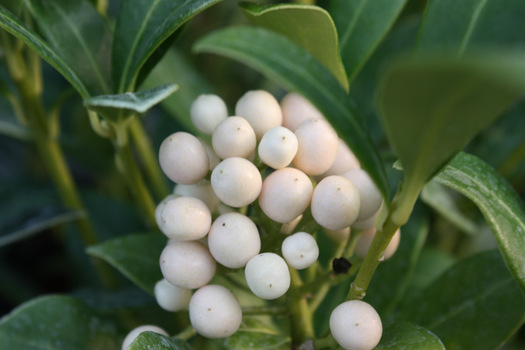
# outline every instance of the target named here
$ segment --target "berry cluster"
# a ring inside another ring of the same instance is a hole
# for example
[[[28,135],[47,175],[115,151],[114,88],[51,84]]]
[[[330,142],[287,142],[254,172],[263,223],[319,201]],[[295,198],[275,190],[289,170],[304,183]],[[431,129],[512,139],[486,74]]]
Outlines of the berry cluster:
[[[155,285],[155,295],[160,306],[169,311],[188,309],[191,324],[200,335],[210,338],[227,337],[236,332],[242,321],[242,309],[235,295],[225,287],[211,282],[217,270],[217,263],[230,269],[243,269],[247,285],[256,296],[268,300],[279,298],[287,292],[291,284],[290,268],[299,270],[310,267],[318,259],[319,249],[313,232],[297,232],[295,228],[309,207],[312,219],[335,241],[348,241],[351,227],[365,232],[357,243],[356,254],[365,256],[375,231],[374,222],[382,204],[382,197],[369,175],[362,169],[352,152],[318,110],[299,94],[289,93],[280,103],[266,91],[247,91],[235,105],[235,116],[229,116],[224,101],[216,95],[201,95],[192,103],[191,119],[198,131],[211,136],[211,145],[186,132],[176,132],[165,139],[159,150],[159,161],[164,172],[176,185],[173,193],[157,205],[156,216],[158,227],[170,239],[160,257],[160,267],[164,278]],[[371,306],[361,301],[350,301],[337,306],[329,320],[334,339],[344,348],[372,349],[382,336],[381,321]],[[285,239],[277,240],[281,248],[261,252],[261,237],[268,237],[252,217],[260,217],[282,225],[279,234]],[[399,233],[385,253],[385,258],[391,257],[399,242]],[[352,330],[354,325],[361,324],[358,330]],[[260,215],[244,215],[258,211]]]

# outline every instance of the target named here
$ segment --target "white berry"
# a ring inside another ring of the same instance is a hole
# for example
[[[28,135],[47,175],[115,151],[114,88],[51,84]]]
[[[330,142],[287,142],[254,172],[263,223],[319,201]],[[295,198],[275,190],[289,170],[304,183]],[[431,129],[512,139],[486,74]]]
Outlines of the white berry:
[[[166,279],[162,279],[155,284],[154,292],[157,303],[165,310],[169,311],[174,312],[187,309],[193,292],[189,289],[180,288],[169,283]]]
[[[278,126],[267,131],[263,136],[258,147],[258,154],[262,161],[267,165],[275,169],[280,169],[286,167],[291,163],[297,152],[298,148],[298,141],[296,135],[290,130],[282,126]]]
[[[318,183],[314,190],[311,203],[311,209],[312,215],[316,222],[327,229],[336,230],[341,230],[351,225],[355,220],[359,212],[360,204],[360,199],[358,189],[348,180],[341,176],[334,175],[325,178]]]
[[[245,277],[250,290],[257,296],[263,299],[270,300],[278,298],[286,293],[290,286],[291,279],[289,270],[285,260],[275,253],[263,253],[253,257],[247,264],[245,270]]]
[[[309,119],[324,119],[324,117],[313,104],[301,95],[294,93],[289,93],[280,101],[283,117],[282,125],[293,131],[297,129],[302,122]]]
[[[247,158],[254,153],[256,146],[256,135],[251,125],[245,118],[234,116],[226,119],[220,122],[212,133],[212,145],[215,152],[220,158],[224,159],[232,157],[238,157]]]
[[[170,242],[163,250],[160,257],[160,267],[164,278],[177,287],[188,289],[193,289],[201,287],[207,284],[214,276],[216,269],[216,263],[206,246],[196,241],[188,241],[184,242]]]
[[[299,270],[304,269],[312,265],[317,259],[319,255],[319,249],[315,238],[311,235],[305,232],[298,232],[288,237],[283,241],[281,249],[283,256],[287,263],[292,267]]]
[[[195,184],[187,185],[181,184],[177,184],[174,189],[173,193],[177,196],[186,197],[191,197],[196,198],[204,202],[211,212],[214,212],[220,204],[220,201],[213,190],[210,182],[206,180],[202,180]]]
[[[144,332],[149,331],[160,334],[165,336],[169,336],[167,332],[163,329],[157,326],[153,325],[143,325],[134,329],[128,333],[123,342],[122,346],[122,350],[127,350],[128,348],[131,344],[140,334]]]
[[[216,261],[225,266],[231,268],[239,268],[244,267],[251,258],[259,253],[261,245],[259,233],[256,226],[251,219],[246,216],[239,213],[228,213],[220,216],[213,222],[208,237],[208,246],[212,255]]]
[[[355,247],[355,254],[359,257],[363,259],[365,258],[367,254],[373,240],[376,234],[376,230],[377,229],[373,228],[368,230],[361,233]],[[383,255],[381,259],[384,260],[389,259],[396,252],[400,242],[400,228],[394,234]]]
[[[311,180],[304,173],[297,169],[293,168],[285,168],[275,171],[264,180],[259,198],[259,203],[262,210],[265,214],[273,220],[280,223],[287,223],[292,221],[305,211],[310,203],[313,191],[313,186]]]
[[[259,195],[262,185],[262,179],[259,171],[254,164],[243,158],[234,157],[223,160],[213,171],[211,177],[211,183],[214,191],[221,201],[230,206],[238,208],[245,206],[253,202]]]
[[[361,208],[358,216],[356,220],[360,222],[369,218],[379,211],[383,201],[382,195],[373,181],[365,170],[361,169],[353,169],[346,172],[342,175],[353,183],[358,189],[361,199]]]
[[[166,176],[176,183],[189,184],[198,182],[204,178],[209,169],[209,161],[207,153],[204,147],[196,137],[186,132],[176,132],[165,139],[160,146],[159,155],[159,162],[162,169]]]
[[[382,322],[377,312],[372,306],[365,302],[358,300],[351,300],[343,303],[336,307],[331,314],[329,323],[332,335],[339,345],[346,350],[372,350],[380,341],[382,334]]]
[[[309,119],[302,123],[295,131],[298,141],[298,150],[296,155],[292,162],[293,166],[301,170],[309,175],[319,175],[328,170],[333,163],[337,154],[339,138],[337,134],[330,124],[323,119]]]
[[[298,216],[298,217],[291,221],[287,223],[284,223],[281,227],[280,232],[285,234],[289,234],[293,232],[302,218],[303,216],[302,214]]]
[[[211,94],[204,94],[195,99],[190,108],[190,118],[195,127],[200,131],[206,134],[210,135],[218,124],[223,120],[227,118],[228,114],[227,108],[225,103],[219,96]]]
[[[338,147],[335,159],[333,163],[329,169],[324,173],[320,176],[324,177],[332,175],[340,175],[352,169],[360,168],[360,163],[359,161],[348,146],[343,140],[339,139]]]
[[[247,91],[237,102],[235,108],[235,115],[245,118],[252,126],[256,134],[258,140],[260,140],[266,131],[282,124],[282,114],[280,106],[276,99],[269,93],[263,90]]]
[[[156,206],[155,213],[155,219],[158,227],[160,228],[161,224],[162,224],[162,220],[161,216],[162,210],[167,202],[170,200],[177,198],[178,196],[174,194],[171,194],[167,196]]]
[[[211,225],[211,214],[207,205],[199,199],[191,197],[178,197],[167,201],[161,212],[161,222],[160,229],[168,238],[179,241],[197,240],[204,237],[208,232]]]
[[[346,228],[339,230],[334,230],[326,229],[324,230],[327,236],[333,241],[337,243],[343,243],[347,242],[350,237],[351,232],[351,228],[350,227],[346,227]]]
[[[222,338],[227,337],[236,332],[240,325],[242,320],[242,310],[239,302],[232,292],[226,288],[220,285],[207,285],[196,291],[191,299],[189,306],[189,315],[191,324],[199,334],[207,338]]]

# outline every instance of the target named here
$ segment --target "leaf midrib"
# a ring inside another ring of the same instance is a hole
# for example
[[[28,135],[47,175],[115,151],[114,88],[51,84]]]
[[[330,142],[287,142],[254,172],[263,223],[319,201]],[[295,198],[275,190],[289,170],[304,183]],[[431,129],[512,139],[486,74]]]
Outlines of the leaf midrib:
[[[65,21],[80,44],[93,69],[102,89],[104,93],[108,93],[109,89],[98,64],[92,53],[89,49],[89,47],[74,25],[73,25],[68,16],[67,13],[63,12],[61,8],[54,2],[50,1],[51,4],[60,15]]]
[[[344,51],[346,47],[348,41],[359,20],[359,16],[360,16],[364,8],[368,2],[368,0],[362,0],[356,9],[353,16],[352,17],[349,25],[348,25],[340,42],[340,51]]]
[[[489,0],[481,0],[481,1],[476,7],[474,11],[464,36],[460,44],[459,49],[458,55],[462,55],[464,52],[473,33],[474,29],[478,22],[479,21],[477,21],[482,11],[485,7],[488,1]]]

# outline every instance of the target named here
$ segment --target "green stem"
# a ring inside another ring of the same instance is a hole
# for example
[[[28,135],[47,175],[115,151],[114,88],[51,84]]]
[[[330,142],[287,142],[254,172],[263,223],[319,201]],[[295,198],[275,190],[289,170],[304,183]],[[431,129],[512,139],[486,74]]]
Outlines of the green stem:
[[[317,350],[328,349],[333,349],[338,347],[337,343],[331,334],[327,336],[327,337],[319,339],[314,340],[313,344],[313,348]]]
[[[393,236],[399,227],[405,224],[408,220],[412,212],[415,203],[419,195],[422,185],[418,186],[419,182],[414,182],[406,181],[410,186],[403,186],[392,202],[389,213],[381,229],[377,231],[367,254],[355,279],[350,288],[347,299],[362,299],[365,295],[373,275],[383,257],[385,251]]]
[[[189,339],[197,334],[195,329],[191,326],[188,327],[179,333],[174,336],[174,337],[185,341]]]
[[[140,157],[144,163],[145,173],[158,200],[163,199],[170,192],[159,164],[156,154],[153,150],[152,145],[140,121],[138,118],[134,118],[130,125],[130,131],[133,142]]]
[[[301,278],[298,271],[292,268],[290,269],[291,281],[291,288],[289,300],[290,319],[291,325],[292,344],[299,345],[306,341],[314,338],[313,321],[313,315],[308,305],[306,297],[296,292],[299,290],[302,285]]]
[[[155,212],[156,207],[150,193],[145,184],[141,173],[137,165],[131,150],[130,144],[124,140],[117,138],[115,144],[117,168],[125,179],[134,199],[146,220],[147,224],[152,228],[156,227]],[[125,133],[126,125],[120,125],[122,130],[116,132],[118,134]]]
[[[244,307],[242,308],[242,312],[243,316],[252,315],[273,315],[271,316],[279,315],[283,315],[287,313],[288,311],[285,306],[279,305],[266,305],[264,306],[260,306]]]

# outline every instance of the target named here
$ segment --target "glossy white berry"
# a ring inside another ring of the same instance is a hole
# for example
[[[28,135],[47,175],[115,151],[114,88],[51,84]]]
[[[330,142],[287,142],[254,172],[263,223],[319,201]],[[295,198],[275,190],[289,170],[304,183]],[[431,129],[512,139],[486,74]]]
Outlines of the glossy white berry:
[[[356,221],[351,225],[352,229],[360,231],[366,231],[371,229],[375,227],[375,224],[378,217],[380,211],[379,211],[375,213],[377,214],[372,215],[370,218],[363,220],[360,221],[356,219]]]
[[[187,309],[192,295],[192,291],[190,289],[186,289],[175,286],[170,283],[165,279],[162,279],[155,284],[154,291],[155,297],[157,302],[159,306],[165,310],[169,311],[174,312]]]
[[[318,183],[314,190],[311,203],[311,209],[312,215],[316,222],[327,229],[336,230],[341,230],[351,225],[355,220],[359,212],[360,204],[360,199],[358,189],[348,180],[341,176],[334,175],[325,178]]]
[[[263,299],[270,300],[278,298],[286,293],[290,286],[291,279],[289,270],[285,260],[275,253],[262,253],[255,256],[247,263],[245,270],[245,277],[250,290],[257,296]]]
[[[196,241],[187,241],[183,242],[170,242],[163,250],[160,257],[160,267],[164,278],[177,287],[188,289],[193,289],[201,287],[207,284],[214,276],[216,269],[216,262],[206,246]]]
[[[359,257],[363,259],[365,258],[371,245],[376,233],[376,229],[374,228],[368,230],[361,233],[355,247],[355,254]],[[383,255],[382,260],[389,259],[396,252],[400,242],[400,229],[398,229],[393,236]]]
[[[281,250],[284,258],[289,265],[297,270],[304,269],[312,265],[317,259],[319,255],[319,249],[315,238],[311,235],[305,232],[297,232],[287,237],[282,243]]]
[[[260,173],[253,163],[243,158],[235,157],[224,159],[213,171],[211,177],[211,183],[214,191],[221,201],[230,206],[238,208],[250,204],[258,197],[262,186],[262,179]]]
[[[301,170],[309,175],[319,175],[327,171],[333,163],[337,154],[339,138],[337,134],[330,124],[323,119],[309,119],[302,123],[295,131],[298,141],[298,151],[292,162],[293,166]]]
[[[227,108],[225,103],[219,96],[211,94],[204,94],[195,99],[190,108],[190,117],[193,124],[198,130],[206,134],[210,135],[218,124],[223,120],[227,118],[228,114]]]
[[[222,338],[227,337],[236,332],[240,325],[242,320],[242,311],[239,302],[232,292],[226,288],[220,285],[207,285],[196,291],[191,299],[189,306],[189,315],[191,324],[199,334],[207,338]]]
[[[275,171],[264,180],[258,201],[262,210],[268,217],[277,222],[282,223],[288,223],[296,218],[305,211],[310,203],[313,191],[313,186],[311,180],[304,173],[297,169],[293,168],[284,168]]]
[[[245,118],[234,116],[226,119],[220,122],[212,133],[212,145],[215,152],[220,158],[224,159],[232,157],[238,157],[247,158],[254,153],[256,146],[256,135],[251,125]]]
[[[156,206],[155,213],[155,219],[158,227],[160,228],[160,227],[162,223],[161,212],[165,205],[169,200],[177,198],[178,196],[174,194],[171,194],[167,196]]]
[[[197,240],[207,235],[211,225],[211,214],[207,205],[199,199],[192,197],[177,197],[166,202],[161,212],[161,221],[160,230],[169,238],[178,241],[182,241]]]
[[[337,243],[343,243],[347,242],[350,237],[351,232],[351,228],[350,227],[346,227],[346,228],[339,230],[334,230],[326,229],[324,230],[327,236],[333,241]]]
[[[256,134],[258,140],[260,140],[266,131],[282,124],[282,114],[280,106],[277,100],[269,92],[262,90],[247,91],[237,102],[235,108],[235,115],[245,118],[252,126]]]
[[[282,125],[293,131],[297,129],[302,122],[309,119],[324,119],[324,117],[313,104],[301,95],[294,93],[289,93],[280,101],[283,117]]]
[[[320,176],[324,177],[332,175],[340,175],[352,169],[360,168],[360,163],[359,161],[348,146],[343,140],[339,139],[338,147],[335,159],[333,163],[329,169],[324,173]]]
[[[190,184],[198,182],[204,178],[209,169],[209,161],[207,153],[204,147],[196,137],[186,132],[176,132],[165,139],[160,146],[159,155],[159,160],[161,168],[168,178],[177,183]]]
[[[372,350],[380,341],[382,334],[382,322],[377,312],[372,306],[365,302],[358,300],[351,300],[343,303],[336,307],[331,314],[329,324],[332,335],[338,344],[345,350]]]
[[[239,268],[244,267],[251,258],[259,253],[261,246],[260,236],[256,226],[251,219],[246,216],[239,213],[228,213],[220,216],[213,222],[208,237],[208,246],[212,255],[216,261],[225,266],[231,268]]]
[[[302,219],[303,215],[302,214],[298,216],[298,217],[291,221],[282,225],[280,231],[282,233],[286,234],[290,234],[294,231],[301,219]]]
[[[160,334],[165,336],[169,336],[167,332],[163,329],[157,326],[153,325],[143,325],[134,329],[128,333],[123,342],[122,346],[122,350],[127,350],[128,348],[135,339],[143,332],[149,331],[152,332]]]
[[[267,165],[275,169],[280,169],[286,167],[291,163],[297,152],[298,148],[298,141],[296,135],[290,130],[282,126],[278,126],[267,131],[263,136],[258,147],[258,153],[261,160]]]
[[[353,183],[358,189],[361,199],[361,208],[358,216],[356,220],[360,222],[369,218],[379,211],[383,201],[382,195],[373,181],[365,170],[361,169],[353,169],[346,172],[342,175]]]
[[[196,198],[204,202],[212,214],[217,208],[220,203],[219,199],[214,192],[210,182],[206,180],[202,180],[195,184],[187,185],[181,184],[177,184],[174,189],[173,194],[177,196],[184,197],[191,197]]]

